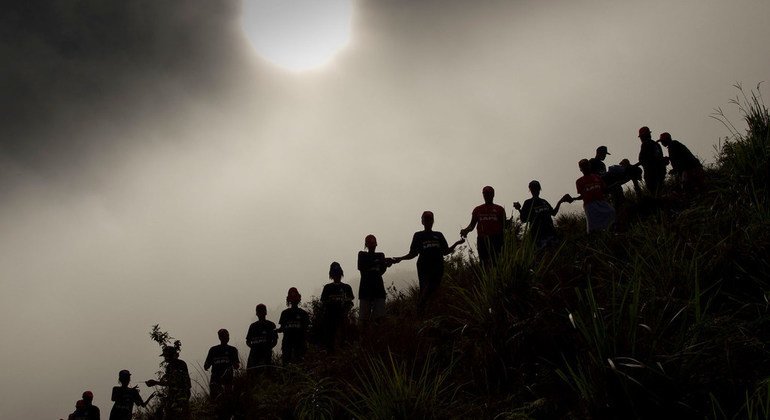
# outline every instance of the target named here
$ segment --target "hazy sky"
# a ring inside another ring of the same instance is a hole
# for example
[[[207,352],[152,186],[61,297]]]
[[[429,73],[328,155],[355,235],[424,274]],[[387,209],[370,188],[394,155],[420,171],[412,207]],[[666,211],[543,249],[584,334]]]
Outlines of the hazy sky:
[[[225,327],[245,357],[244,337],[257,303],[264,302],[275,321],[288,288],[297,285],[306,300],[321,291],[331,261],[340,261],[355,292],[359,284],[354,260],[366,234],[374,233],[386,255],[404,255],[424,209],[436,212],[436,227],[453,242],[488,183],[497,189],[497,201],[511,211],[511,202],[526,199],[529,180],[541,180],[544,197],[553,203],[566,192],[573,193],[578,161],[607,144],[610,164],[638,156],[637,128],[649,124],[655,136],[666,130],[708,162],[713,161],[713,145],[727,132],[708,116],[737,93],[730,85],[742,81],[749,87],[770,77],[770,3],[765,0],[591,1],[329,0],[325,2],[263,0],[245,8],[237,1],[188,0],[184,1],[29,0],[5,6],[0,14],[0,233],[0,418],[65,418],[84,389],[92,389],[104,413],[110,411],[109,394],[120,369],[131,369],[135,381],[150,379],[161,358],[146,332],[157,322],[183,342],[182,356],[194,371],[216,339],[216,329]],[[386,281],[413,282],[413,262],[404,262],[386,274]],[[325,65],[296,72],[280,65],[307,66],[312,54]],[[562,209],[580,211],[575,203]]]

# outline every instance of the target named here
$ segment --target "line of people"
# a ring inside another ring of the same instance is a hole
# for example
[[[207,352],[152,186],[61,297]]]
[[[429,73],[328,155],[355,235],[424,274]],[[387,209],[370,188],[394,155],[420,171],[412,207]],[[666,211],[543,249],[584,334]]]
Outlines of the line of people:
[[[563,203],[582,200],[586,218],[586,229],[588,233],[609,229],[615,221],[617,212],[624,212],[624,184],[631,182],[637,194],[643,194],[639,182],[643,179],[647,189],[654,198],[663,192],[667,164],[671,164],[672,172],[686,192],[699,191],[704,181],[704,172],[700,161],[681,143],[672,139],[670,133],[662,133],[658,141],[653,141],[650,129],[645,126],[637,131],[641,146],[638,163],[632,165],[627,158],[607,168],[604,162],[609,153],[607,146],[599,146],[593,159],[580,159],[578,166],[582,176],[576,180],[577,197],[565,193],[554,207],[540,196],[542,189],[539,181],[533,180],[527,185],[532,196],[521,204],[515,201],[512,206],[519,214],[520,221],[528,225],[530,238],[539,250],[559,241],[553,221]],[[384,316],[386,293],[382,276],[389,267],[402,261],[416,258],[419,291],[418,310],[422,311],[439,288],[444,274],[444,257],[454,252],[457,246],[465,242],[468,234],[475,229],[477,233],[477,255],[482,266],[492,265],[503,251],[505,232],[513,221],[513,215],[508,220],[504,207],[494,203],[495,189],[486,185],[482,190],[483,203],[472,210],[470,223],[460,231],[460,238],[450,246],[442,233],[433,230],[435,219],[433,212],[425,210],[420,217],[423,230],[414,233],[407,254],[397,257],[387,257],[377,250],[377,238],[370,234],[364,240],[365,250],[358,253],[357,266],[360,273],[359,298],[359,316],[362,324]],[[278,333],[283,334],[281,350],[282,364],[287,365],[301,361],[307,352],[307,340],[311,325],[310,314],[300,306],[302,298],[297,288],[291,287],[287,293],[285,310],[280,315],[278,325],[266,319],[267,307],[261,303],[256,306],[257,321],[249,326],[245,341],[250,350],[247,360],[247,371],[254,374],[273,364],[273,350],[278,342]],[[332,262],[328,274],[331,282],[325,285],[320,298],[319,341],[330,354],[343,338],[354,299],[351,286],[342,282],[345,273],[339,263]],[[145,381],[145,385],[165,387],[160,406],[165,418],[188,419],[191,383],[186,363],[179,359],[179,348],[165,345],[162,354],[165,364],[165,372],[161,379]],[[221,328],[218,332],[219,345],[211,347],[204,363],[204,370],[211,370],[209,387],[212,400],[220,403],[220,418],[229,419],[233,414],[227,404],[222,404],[232,389],[235,371],[241,368],[238,350],[229,344],[229,331]],[[123,370],[117,375],[121,386],[113,388],[112,399],[115,403],[110,414],[110,420],[131,419],[134,405],[144,407],[157,394],[153,393],[146,401],[142,399],[136,386],[130,387],[130,372]],[[70,420],[99,419],[99,409],[92,404],[93,395],[90,391],[83,394]],[[661,144],[669,149],[669,157],[663,156]]]

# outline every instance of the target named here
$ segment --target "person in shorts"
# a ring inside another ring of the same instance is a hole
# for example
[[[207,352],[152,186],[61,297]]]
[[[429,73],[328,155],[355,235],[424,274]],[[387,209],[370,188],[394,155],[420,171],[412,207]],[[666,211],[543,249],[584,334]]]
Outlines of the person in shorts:
[[[607,230],[610,228],[615,219],[615,210],[607,201],[605,195],[606,186],[603,180],[597,175],[591,172],[590,162],[586,159],[581,159],[578,164],[583,176],[576,180],[576,187],[579,197],[571,197],[565,201],[582,200],[586,218],[586,229],[588,233]]]

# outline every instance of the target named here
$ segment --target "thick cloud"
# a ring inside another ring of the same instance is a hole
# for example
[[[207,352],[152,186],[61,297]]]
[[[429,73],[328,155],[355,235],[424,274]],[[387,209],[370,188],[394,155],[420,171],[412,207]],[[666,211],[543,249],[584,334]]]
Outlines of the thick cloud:
[[[0,68],[0,131],[0,152],[39,170],[55,169],[62,160],[78,159],[112,148],[118,137],[108,135],[110,131],[123,133],[143,124],[147,119],[181,105],[191,97],[216,94],[227,80],[238,42],[237,23],[240,2],[197,0],[174,1],[70,0],[26,0],[7,5],[0,15],[0,55],[4,64]]]

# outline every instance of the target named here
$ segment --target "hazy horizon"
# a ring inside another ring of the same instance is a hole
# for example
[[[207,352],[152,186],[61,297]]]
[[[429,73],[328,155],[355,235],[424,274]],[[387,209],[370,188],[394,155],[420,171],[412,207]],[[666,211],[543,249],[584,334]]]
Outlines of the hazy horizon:
[[[729,111],[736,81],[750,89],[770,75],[768,50],[770,3],[756,0],[623,3],[604,1],[569,2],[424,0],[340,1],[326,13],[350,12],[349,39],[318,68],[293,72],[258,54],[242,28],[240,2],[83,2],[78,9],[67,2],[32,1],[3,8],[0,51],[3,57],[0,159],[0,230],[0,305],[2,418],[62,418],[72,411],[83,390],[92,389],[104,414],[110,410],[109,393],[120,369],[130,369],[136,382],[152,378],[161,359],[147,332],[156,323],[183,342],[182,357],[195,372],[221,328],[229,328],[233,345],[246,357],[245,334],[257,303],[266,303],[271,321],[277,321],[288,287],[298,286],[305,302],[321,292],[331,261],[339,261],[356,294],[359,282],[354,260],[367,234],[375,234],[385,255],[404,255],[424,209],[436,212],[436,228],[453,242],[481,199],[481,187],[491,185],[510,216],[512,202],[528,199],[527,183],[536,178],[543,184],[542,196],[553,204],[565,193],[574,193],[578,159],[591,157],[599,144],[609,146],[608,165],[638,156],[637,128],[647,124],[655,137],[666,130],[708,163],[713,162],[714,146],[728,132],[710,116],[718,106]],[[275,28],[308,27],[313,19],[346,22],[295,2]],[[405,261],[387,272],[384,280],[403,287],[414,282],[414,262]],[[562,211],[581,211],[580,204],[569,204]]]

